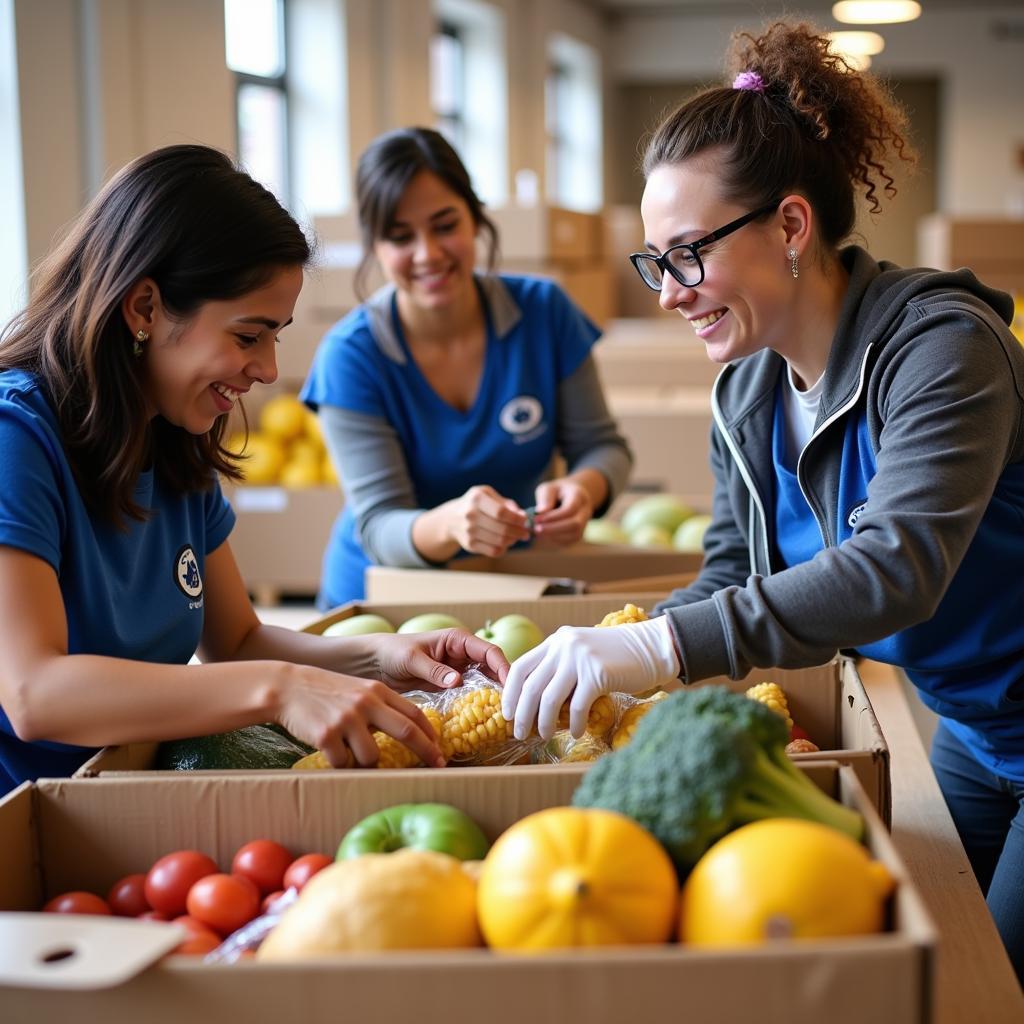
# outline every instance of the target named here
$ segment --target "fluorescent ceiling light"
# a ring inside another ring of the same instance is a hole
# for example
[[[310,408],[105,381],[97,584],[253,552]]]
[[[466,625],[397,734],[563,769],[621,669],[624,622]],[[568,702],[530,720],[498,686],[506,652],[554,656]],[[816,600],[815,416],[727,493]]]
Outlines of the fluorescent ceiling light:
[[[883,37],[877,33],[868,31],[839,31],[828,33],[831,51],[841,56],[856,70],[864,70],[871,66],[871,57],[881,52],[885,45]]]
[[[885,24],[912,21],[921,15],[921,4],[915,0],[839,0],[832,8],[832,16],[840,22],[852,24]]]

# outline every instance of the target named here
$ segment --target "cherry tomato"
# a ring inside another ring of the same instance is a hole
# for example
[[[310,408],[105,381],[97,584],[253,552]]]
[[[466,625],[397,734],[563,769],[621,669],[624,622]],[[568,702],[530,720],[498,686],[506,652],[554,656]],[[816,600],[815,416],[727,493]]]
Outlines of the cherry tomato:
[[[794,724],[790,730],[790,742],[799,739],[810,739],[810,738],[806,731],[798,725]]]
[[[188,932],[187,937],[170,953],[174,954],[202,955],[211,951],[221,944],[222,939],[214,931],[193,917],[183,915],[175,918],[173,923],[183,926]]]
[[[310,878],[324,868],[334,863],[333,859],[323,854],[311,853],[299,857],[287,868],[283,881],[285,889],[293,887],[301,891]]]
[[[203,877],[218,872],[214,861],[206,855],[192,850],[172,852],[157,860],[147,874],[144,887],[145,896],[151,907],[173,917],[181,915],[185,912],[187,895],[193,884]]]
[[[138,915],[138,919],[143,920],[150,920],[162,922],[167,922],[171,920],[169,916],[160,911],[149,910]]]
[[[284,894],[285,890],[281,889],[268,894],[263,899],[261,905],[261,913],[266,914],[274,901]]]
[[[259,839],[245,844],[237,851],[232,862],[232,873],[242,875],[254,882],[263,895],[282,888],[284,873],[294,859],[290,852],[282,845],[271,840]]]
[[[70,891],[57,896],[46,903],[43,908],[43,912],[74,914],[111,915],[111,909],[107,902],[100,897],[92,893],[83,891]]]
[[[113,913],[119,916],[136,917],[152,909],[145,895],[145,885],[146,875],[139,873],[126,876],[114,884],[108,893],[107,900]]]
[[[187,913],[223,936],[227,936],[256,917],[259,913],[260,895],[255,884],[243,876],[218,873],[204,877],[196,882],[189,891],[187,898]]]

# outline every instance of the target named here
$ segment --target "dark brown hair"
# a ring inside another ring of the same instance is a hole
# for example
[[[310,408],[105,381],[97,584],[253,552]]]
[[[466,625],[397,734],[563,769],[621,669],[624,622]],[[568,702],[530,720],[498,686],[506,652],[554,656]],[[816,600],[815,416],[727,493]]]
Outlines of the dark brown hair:
[[[365,279],[372,260],[374,243],[384,237],[393,225],[397,208],[408,185],[419,172],[426,170],[434,174],[466,203],[476,226],[488,235],[488,268],[494,269],[499,243],[497,228],[484,211],[483,204],[474,191],[468,172],[456,152],[442,134],[419,126],[391,131],[376,138],[359,157],[356,178],[356,191],[359,221],[362,233],[363,257],[357,271],[355,282],[357,296],[365,299]]]
[[[716,147],[723,152],[722,197],[755,208],[794,191],[805,196],[816,210],[821,241],[834,248],[853,231],[856,217],[855,188],[862,188],[873,213],[880,209],[878,188],[894,196],[894,180],[886,165],[887,152],[892,149],[900,159],[911,163],[917,158],[904,135],[907,130],[907,116],[876,77],[856,72],[841,57],[829,49],[829,39],[806,23],[774,22],[760,37],[738,32],[731,41],[728,85],[706,89],[681,105],[659,125],[648,144],[642,165],[645,177],[662,164],[674,164]],[[733,76],[739,72],[757,73],[765,90],[732,88]]]
[[[132,498],[140,471],[149,463],[179,494],[211,487],[215,471],[238,480],[237,459],[221,443],[227,420],[220,416],[209,433],[197,437],[159,417],[150,420],[129,330],[121,311],[122,301],[137,282],[147,276],[155,281],[168,314],[185,322],[207,301],[235,298],[267,284],[282,268],[306,265],[312,253],[302,230],[268,190],[234,166],[225,154],[201,145],[178,145],[156,150],[128,164],[107,184],[73,224],[65,239],[34,273],[31,301],[0,333],[0,370],[21,369],[34,373],[57,414],[66,454],[88,508],[113,522],[147,517]]]

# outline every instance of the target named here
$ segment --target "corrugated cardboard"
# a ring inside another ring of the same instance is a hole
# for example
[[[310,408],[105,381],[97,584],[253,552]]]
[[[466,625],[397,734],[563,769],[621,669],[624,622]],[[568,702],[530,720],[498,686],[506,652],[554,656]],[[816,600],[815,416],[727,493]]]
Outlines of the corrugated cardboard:
[[[503,956],[484,950],[330,957],[293,964],[204,965],[192,957],[163,960],[119,986],[82,994],[7,986],[0,989],[5,1021],[75,1020],[77,1024],[106,1024],[143,1019],[148,1024],[179,1024],[183,1021],[348,1020],[378,1022],[414,1020],[419,1024],[474,1024],[483,1017],[493,1024],[693,1020],[729,1024],[792,1024],[793,1020],[826,1020],[831,1024],[927,1024],[936,932],[902,863],[852,771],[830,764],[804,768],[818,784],[865,814],[868,846],[898,880],[887,933],[848,939],[778,943],[747,951],[694,951],[678,945],[555,952],[531,957]],[[32,910],[60,891],[83,888],[103,893],[120,876],[146,870],[159,855],[191,847],[209,853],[225,870],[239,845],[258,836],[275,839],[295,851],[333,852],[346,830],[368,813],[402,802],[439,801],[456,805],[477,820],[492,841],[513,822],[534,811],[568,803],[582,772],[558,767],[527,772],[479,769],[364,773],[355,785],[345,772],[241,778],[50,780],[23,786],[0,803],[0,909]]]
[[[801,669],[759,669],[737,681],[718,676],[699,685],[722,684],[739,693],[762,680],[772,680],[780,684],[789,698],[791,716],[821,748],[821,753],[795,755],[794,760],[801,765],[834,758],[852,766],[881,816],[888,823],[891,811],[889,751],[852,659],[840,658],[820,667]],[[508,613],[529,615],[547,635],[563,625],[594,625],[608,612],[621,608],[627,600],[650,609],[660,595],[635,593],[628,595],[602,595],[578,597],[556,597],[533,600],[474,602],[439,601],[431,603],[352,603],[307,626],[306,631],[321,634],[331,623],[362,613],[379,613],[397,627],[411,617],[428,612],[442,612],[455,616],[472,632]],[[84,764],[77,775],[92,776],[121,771],[178,776],[185,773],[150,773],[157,747],[156,743],[106,748]]]
[[[428,570],[370,566],[365,573],[367,599],[372,601],[489,600],[538,598],[547,593],[587,593],[593,584],[667,576],[686,577],[700,569],[703,554],[581,543],[564,548],[514,551],[498,558],[474,556],[453,560],[445,570]],[[640,589],[658,590],[658,584]]]

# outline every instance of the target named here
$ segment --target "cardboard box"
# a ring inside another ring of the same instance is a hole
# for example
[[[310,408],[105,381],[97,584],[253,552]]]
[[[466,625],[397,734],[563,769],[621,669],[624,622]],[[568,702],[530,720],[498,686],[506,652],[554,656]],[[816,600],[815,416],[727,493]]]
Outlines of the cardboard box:
[[[314,595],[319,589],[322,559],[335,520],[340,512],[344,498],[338,485],[293,489],[278,487],[226,487],[225,492],[236,513],[236,525],[230,536],[231,546],[246,585],[260,603],[274,603],[281,594]]]
[[[852,659],[838,658],[824,665],[805,669],[756,669],[740,681],[717,677],[697,685],[722,684],[739,693],[758,682],[772,679],[786,691],[793,720],[803,728],[821,749],[819,753],[795,755],[794,760],[801,765],[834,758],[851,765],[882,819],[888,824],[891,812],[889,750]],[[628,594],[480,602],[439,601],[427,603],[352,603],[310,624],[304,631],[319,634],[336,621],[363,613],[378,613],[397,626],[411,617],[428,612],[444,612],[455,616],[472,632],[503,615],[514,613],[528,615],[548,635],[563,625],[588,626],[600,621],[607,612],[621,608],[627,600],[651,610],[659,595],[635,593]],[[178,777],[185,773],[151,772],[158,744],[148,743],[105,748],[84,764],[75,776],[88,777],[123,771]]]
[[[372,601],[478,600],[538,598],[549,593],[586,593],[594,585],[629,579],[635,583],[646,577],[687,578],[700,569],[703,554],[581,543],[560,549],[514,551],[498,558],[472,556],[453,560],[446,569],[401,569],[392,567],[370,566],[365,573],[367,599]],[[673,588],[662,584],[664,594]],[[658,584],[642,589],[659,590]]]
[[[117,987],[78,992],[7,985],[0,987],[0,1006],[9,1021],[73,1020],[86,1024],[144,1020],[148,1022],[305,1020],[416,1021],[420,1024],[470,1024],[485,1015],[494,1024],[564,1024],[565,1020],[602,1021],[694,1019],[722,1024],[790,1024],[795,1018],[853,1024],[874,1020],[894,1024],[926,1024],[936,933],[916,890],[883,827],[849,768],[828,764],[804,768],[820,786],[865,814],[868,847],[898,880],[886,933],[847,939],[778,943],[745,951],[696,951],[677,945],[563,951],[532,957],[501,956],[484,949],[329,957],[291,964],[204,965],[195,958],[173,958],[156,963]],[[122,875],[146,870],[158,856],[182,847],[204,850],[226,869],[236,848],[257,836],[276,839],[295,851],[333,852],[345,831],[368,813],[402,802],[437,801],[454,804],[476,819],[492,841],[513,822],[534,811],[568,803],[582,773],[558,767],[527,772],[479,769],[366,773],[357,785],[335,772],[261,778],[50,780],[24,785],[0,802],[0,909],[31,911],[59,892],[77,888],[103,892]]]
[[[918,264],[947,270],[969,267],[984,284],[1011,292],[1024,291],[1024,220],[988,218],[980,219],[960,219],[937,213],[922,218],[918,225]]]
[[[618,388],[662,388],[672,386],[710,390],[722,368],[720,364],[712,362],[701,348],[694,347],[685,334],[691,329],[681,322],[675,325],[675,343],[670,345],[662,343],[655,338],[650,341],[618,342],[612,325],[623,321],[612,321],[594,350],[594,358],[606,392]]]

